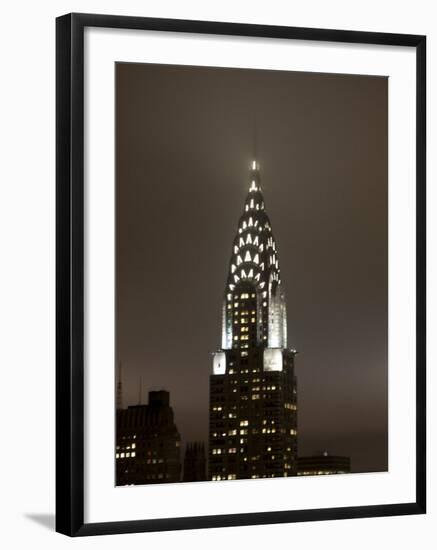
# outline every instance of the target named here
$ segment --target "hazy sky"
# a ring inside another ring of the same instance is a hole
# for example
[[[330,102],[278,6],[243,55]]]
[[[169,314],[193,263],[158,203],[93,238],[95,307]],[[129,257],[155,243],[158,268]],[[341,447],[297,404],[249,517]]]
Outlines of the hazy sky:
[[[140,375],[143,381],[143,403],[150,389],[168,389],[182,440],[207,440],[208,426],[209,376],[213,365],[210,354],[221,345],[221,310],[232,242],[249,184],[249,163],[253,156],[255,123],[257,130],[257,150],[265,201],[278,248],[281,273],[288,309],[288,344],[297,349],[299,455],[325,450],[351,456],[354,471],[384,470],[387,466],[387,326],[388,319],[387,146],[387,82],[386,78],[252,70],[184,67],[141,64],[118,64],[116,68],[117,228],[117,355],[123,366],[124,404],[137,404]]]

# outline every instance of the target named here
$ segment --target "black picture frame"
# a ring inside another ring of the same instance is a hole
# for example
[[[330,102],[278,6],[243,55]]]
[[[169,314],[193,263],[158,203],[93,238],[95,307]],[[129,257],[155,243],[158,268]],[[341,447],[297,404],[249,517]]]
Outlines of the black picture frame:
[[[426,378],[425,374],[426,332],[426,111],[426,36],[244,24],[73,13],[59,17],[56,21],[56,225],[57,230],[56,249],[56,473],[56,531],[71,536],[78,536],[249,525],[417,514],[425,513],[426,509]],[[416,324],[417,330],[416,371],[416,501],[406,503],[335,508],[156,519],[99,523],[84,523],[84,255],[84,31],[85,27],[96,27],[255,37],[398,46],[414,48],[416,52],[416,200]]]

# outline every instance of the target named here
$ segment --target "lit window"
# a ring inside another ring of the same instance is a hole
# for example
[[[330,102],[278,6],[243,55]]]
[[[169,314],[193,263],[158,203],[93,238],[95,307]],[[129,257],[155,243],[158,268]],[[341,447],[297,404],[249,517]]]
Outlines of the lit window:
[[[235,454],[237,451],[237,449],[235,448],[229,448],[228,453],[231,454]]]
[[[256,254],[253,261],[254,261],[254,263],[258,264],[259,262],[259,256],[260,255]]]
[[[252,244],[252,238],[250,232],[247,236],[246,240],[246,244]]]
[[[240,422],[240,426],[248,426],[249,424],[248,420],[241,420]]]
[[[251,260],[251,256],[249,251],[246,251],[245,257],[244,260],[246,262],[250,262]]]
[[[237,265],[240,265],[242,263],[242,259],[239,254],[237,257]]]
[[[136,456],[136,452],[132,452],[131,455],[132,459],[133,458]]]

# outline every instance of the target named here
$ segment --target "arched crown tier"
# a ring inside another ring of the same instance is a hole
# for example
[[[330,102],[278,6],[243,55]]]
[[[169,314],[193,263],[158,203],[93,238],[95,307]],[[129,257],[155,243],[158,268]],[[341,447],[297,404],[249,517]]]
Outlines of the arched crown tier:
[[[285,298],[281,286],[279,262],[277,248],[269,218],[266,212],[263,194],[260,182],[259,165],[257,161],[252,161],[249,176],[249,188],[242,214],[239,220],[235,237],[233,242],[223,308],[222,348],[227,349],[234,347],[242,348],[250,345],[285,348],[287,344],[286,339],[286,313]],[[242,328],[236,326],[247,320],[240,315],[249,310],[250,325],[256,324],[248,335],[248,340],[241,333]],[[239,335],[235,334],[236,330],[240,331]]]

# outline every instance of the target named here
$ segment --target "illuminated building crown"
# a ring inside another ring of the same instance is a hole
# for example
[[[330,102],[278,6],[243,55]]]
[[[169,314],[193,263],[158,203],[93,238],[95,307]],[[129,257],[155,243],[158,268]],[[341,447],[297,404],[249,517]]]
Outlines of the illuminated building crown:
[[[273,348],[287,348],[287,332],[285,299],[281,284],[279,263],[277,249],[269,218],[266,212],[260,181],[259,166],[256,160],[251,163],[249,190],[233,244],[223,308],[222,349],[237,348],[241,349],[257,346]]]

